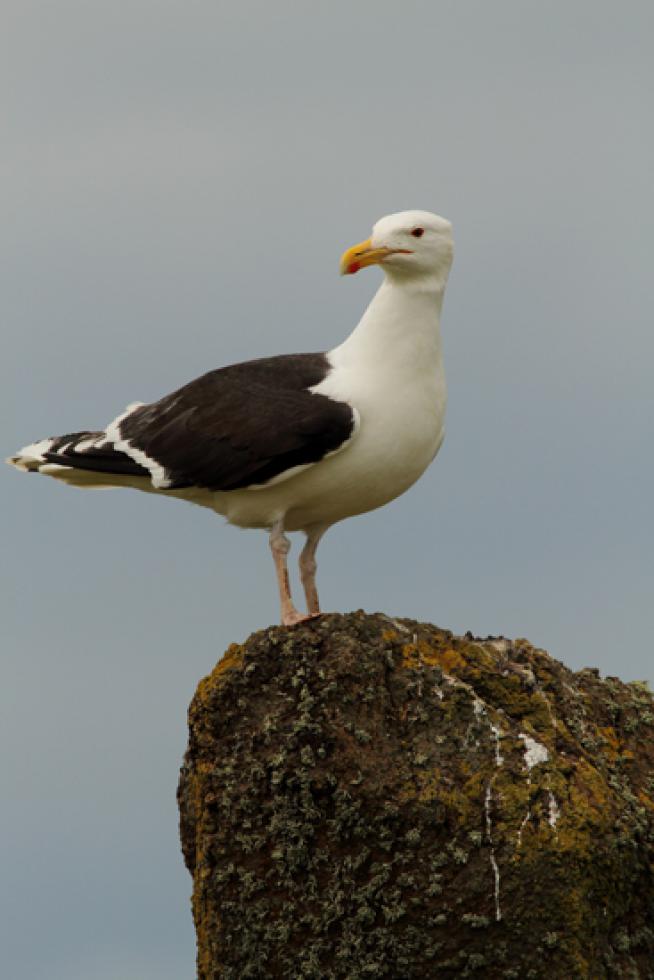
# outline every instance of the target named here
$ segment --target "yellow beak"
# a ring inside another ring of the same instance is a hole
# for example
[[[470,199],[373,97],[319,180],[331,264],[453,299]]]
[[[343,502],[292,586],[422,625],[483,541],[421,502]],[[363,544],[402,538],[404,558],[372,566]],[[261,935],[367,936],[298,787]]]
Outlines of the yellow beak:
[[[390,254],[393,254],[393,250],[385,247],[373,248],[370,239],[366,240],[353,246],[343,253],[340,260],[340,271],[342,275],[353,274],[357,272],[363,267],[379,263]]]

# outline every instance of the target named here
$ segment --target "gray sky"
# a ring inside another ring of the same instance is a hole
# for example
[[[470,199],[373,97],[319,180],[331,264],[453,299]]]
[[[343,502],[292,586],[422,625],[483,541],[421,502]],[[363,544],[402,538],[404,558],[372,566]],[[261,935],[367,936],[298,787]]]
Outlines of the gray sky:
[[[454,222],[457,252],[442,318],[450,398],[447,440],[434,466],[411,492],[385,509],[332,529],[321,547],[319,581],[326,609],[380,611],[427,620],[458,631],[526,636],[575,669],[590,663],[626,679],[653,677],[651,654],[652,359],[651,266],[653,142],[650,111],[653,7],[644,2],[495,0],[342,3],[59,0],[57,4],[4,0],[0,46],[3,146],[0,158],[0,299],[4,335],[2,456],[39,437],[105,424],[130,401],[154,399],[211,367],[267,353],[330,348],[350,332],[379,282],[378,269],[339,281],[338,256],[385,213],[413,207],[435,210]],[[3,795],[1,947],[4,972],[14,980],[174,980],[194,976],[194,939],[188,903],[190,883],[179,856],[174,796],[188,700],[228,643],[278,619],[275,580],[264,535],[228,528],[206,511],[128,491],[86,493],[2,469],[3,678],[0,707]]]

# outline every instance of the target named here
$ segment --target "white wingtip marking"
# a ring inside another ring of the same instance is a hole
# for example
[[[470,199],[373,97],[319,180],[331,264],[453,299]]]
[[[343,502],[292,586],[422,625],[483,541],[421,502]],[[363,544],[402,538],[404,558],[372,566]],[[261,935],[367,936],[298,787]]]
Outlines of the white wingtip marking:
[[[105,438],[95,445],[100,446],[110,442],[118,452],[122,452],[139,465],[149,471],[153,487],[157,489],[167,489],[171,482],[165,468],[155,460],[151,458],[143,451],[132,445],[129,439],[123,439],[120,429],[121,422],[125,419],[135,410],[143,406],[143,402],[134,402],[129,405],[126,410],[109,424],[105,431]]]
[[[72,467],[54,463],[47,463],[39,467],[39,472],[46,475],[54,475],[62,471],[74,470],[74,467]]]
[[[30,466],[26,462],[20,455],[10,457],[6,457],[5,460],[6,463],[13,466],[19,470],[26,472],[30,472]]]
[[[21,458],[38,460],[43,461],[45,457],[45,453],[49,451],[54,441],[54,438],[46,438],[28,445],[24,447],[16,454],[16,458]]]
[[[74,443],[74,449],[75,453],[83,453],[92,448],[96,446],[99,441],[96,437],[87,439]]]
[[[20,470],[26,472],[32,472],[39,469],[41,465],[45,462],[45,453],[49,450],[53,443],[53,438],[47,438],[28,445],[24,447],[13,456],[7,458],[6,462]]]

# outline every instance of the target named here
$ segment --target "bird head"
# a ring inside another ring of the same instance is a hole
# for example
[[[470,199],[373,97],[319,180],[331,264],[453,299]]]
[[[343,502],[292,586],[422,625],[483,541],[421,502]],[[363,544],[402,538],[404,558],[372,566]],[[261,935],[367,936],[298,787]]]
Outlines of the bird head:
[[[370,238],[350,248],[342,254],[339,271],[344,275],[356,273],[363,267],[375,264],[381,265],[384,271],[393,278],[413,278],[434,277],[446,279],[453,259],[453,244],[451,224],[444,218],[429,212],[418,210],[410,210],[382,217],[374,226]]]

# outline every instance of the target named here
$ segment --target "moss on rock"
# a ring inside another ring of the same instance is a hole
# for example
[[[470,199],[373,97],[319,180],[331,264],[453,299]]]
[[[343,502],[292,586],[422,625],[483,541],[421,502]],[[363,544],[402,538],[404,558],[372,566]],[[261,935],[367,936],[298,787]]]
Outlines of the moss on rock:
[[[294,980],[366,980],[370,978],[608,978],[654,977],[654,699],[646,688],[585,670],[575,674],[522,639],[458,637],[429,625],[357,613],[326,616],[290,629],[271,627],[230,648],[210,676],[201,682],[189,712],[190,739],[179,786],[182,847],[192,880],[200,980],[288,977]]]

